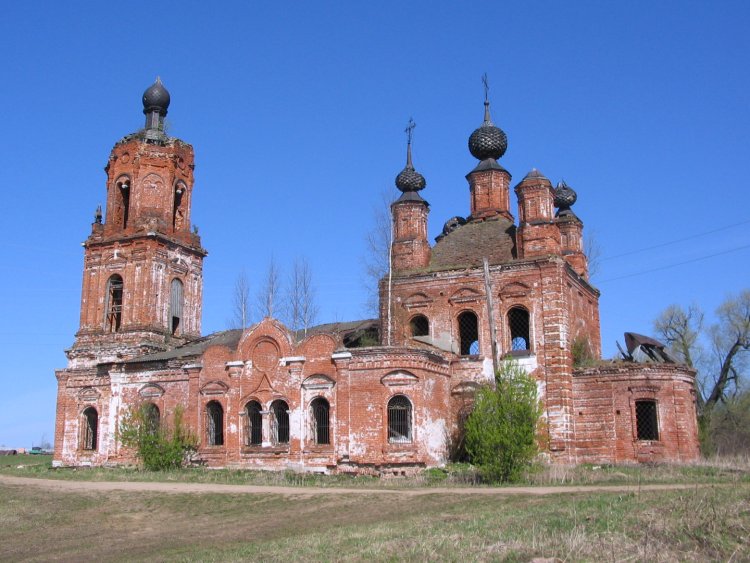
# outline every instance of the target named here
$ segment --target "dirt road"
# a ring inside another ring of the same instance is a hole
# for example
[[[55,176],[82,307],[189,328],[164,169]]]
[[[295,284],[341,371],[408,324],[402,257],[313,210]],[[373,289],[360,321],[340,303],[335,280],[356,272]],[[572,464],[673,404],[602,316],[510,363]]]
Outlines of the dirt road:
[[[17,485],[38,487],[61,492],[123,491],[173,493],[179,494],[192,493],[237,494],[275,494],[287,496],[346,495],[378,494],[416,496],[438,494],[461,495],[543,495],[597,492],[611,492],[615,493],[647,491],[694,489],[712,485],[694,484],[605,485],[587,485],[544,487],[435,487],[412,489],[391,489],[298,487],[214,484],[206,483],[154,482],[96,481],[77,481],[30,478],[0,475],[0,485]]]

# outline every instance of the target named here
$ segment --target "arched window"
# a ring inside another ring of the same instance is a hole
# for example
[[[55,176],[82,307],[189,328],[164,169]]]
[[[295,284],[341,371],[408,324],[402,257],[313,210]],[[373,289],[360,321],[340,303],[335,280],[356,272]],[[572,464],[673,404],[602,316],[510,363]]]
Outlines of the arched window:
[[[143,422],[147,433],[151,435],[154,435],[158,433],[160,426],[160,413],[159,408],[154,404],[149,402],[142,405]]]
[[[110,277],[107,283],[106,296],[106,304],[105,327],[108,332],[119,332],[121,327],[122,318],[123,296],[123,281],[120,275],[115,274]]]
[[[511,351],[514,352],[530,350],[530,329],[529,314],[526,309],[519,307],[514,307],[509,310],[507,315],[508,325],[511,341]]]
[[[289,444],[289,408],[286,402],[282,400],[275,400],[271,406],[271,439],[274,444]]]
[[[312,441],[316,444],[330,444],[330,427],[329,422],[330,410],[329,403],[324,398],[318,397],[312,401],[310,406],[312,429]]]
[[[182,230],[185,222],[185,207],[184,202],[186,198],[186,187],[182,182],[178,182],[175,186],[173,206],[173,228],[176,232]]]
[[[478,322],[476,314],[470,311],[465,311],[458,316],[458,326],[460,342],[460,355],[474,355],[479,353],[478,332]]]
[[[408,398],[402,395],[398,395],[391,398],[387,405],[388,415],[388,439],[390,443],[408,443],[412,441],[412,422],[411,418],[412,406]]]
[[[178,335],[181,328],[181,324],[183,309],[183,284],[181,280],[176,278],[171,281],[170,296],[170,310],[169,314],[171,335]]]
[[[223,425],[223,409],[220,403],[216,401],[209,401],[206,406],[206,430],[207,444],[210,446],[220,446],[224,444]]]
[[[98,411],[93,407],[87,407],[82,414],[82,427],[81,442],[83,450],[96,450],[98,443]]]
[[[129,216],[130,190],[130,179],[126,176],[125,176],[118,179],[116,183],[117,197],[115,212],[115,224],[123,228],[127,227]]]
[[[417,315],[411,319],[410,324],[410,328],[412,337],[421,336],[429,336],[429,321],[426,316],[422,315]]]
[[[245,443],[247,446],[260,445],[262,444],[262,416],[261,411],[262,409],[260,403],[256,401],[250,401],[246,406],[246,424]]]

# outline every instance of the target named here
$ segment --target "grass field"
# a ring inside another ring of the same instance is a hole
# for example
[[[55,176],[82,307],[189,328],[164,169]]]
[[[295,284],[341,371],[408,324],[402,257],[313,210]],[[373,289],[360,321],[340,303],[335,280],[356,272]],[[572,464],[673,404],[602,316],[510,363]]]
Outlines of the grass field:
[[[222,469],[191,468],[174,471],[154,472],[143,471],[136,468],[51,468],[51,456],[25,456],[0,456],[0,473],[19,476],[74,480],[113,481],[151,481],[267,485],[394,489],[437,486],[448,487],[482,486],[474,469],[467,465],[451,465],[447,470],[435,469],[426,471],[416,477],[383,479],[365,476],[303,474],[291,472],[280,472]],[[676,483],[750,483],[750,459],[724,459],[685,465],[562,466],[558,465],[545,466],[529,472],[521,484],[553,486],[599,484],[626,485]]]
[[[733,487],[720,486],[679,491],[553,495],[542,497],[508,497],[438,494],[415,497],[402,494],[346,494],[306,496],[100,492],[52,492],[36,487],[0,486],[0,551],[4,560],[136,560],[221,561],[257,558],[273,561],[296,560],[528,560],[534,557],[555,557],[565,560],[615,561],[630,560],[667,561],[750,560],[750,484]]]
[[[552,467],[528,475],[527,484],[561,484],[708,483],[714,485],[679,491],[555,494],[548,496],[483,496],[446,493],[413,496],[401,493],[373,494],[298,495],[129,492],[63,492],[28,486],[0,485],[0,557],[4,560],[141,560],[216,561],[253,559],[334,561],[377,560],[529,560],[536,557],[597,561],[661,561],[750,560],[750,473],[746,463],[726,462],[690,466]],[[457,466],[446,472],[432,470],[417,478],[383,480],[342,476],[302,476],[297,474],[197,469],[152,474],[134,469],[52,469],[49,456],[0,456],[0,474],[78,480],[160,481],[402,489],[467,485],[476,477],[467,467]]]

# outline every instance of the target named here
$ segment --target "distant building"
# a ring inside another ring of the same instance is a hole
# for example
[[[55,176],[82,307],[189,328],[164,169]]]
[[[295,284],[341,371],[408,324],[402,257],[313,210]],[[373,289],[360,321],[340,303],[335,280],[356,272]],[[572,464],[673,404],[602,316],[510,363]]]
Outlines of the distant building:
[[[582,222],[571,209],[577,194],[563,182],[556,186],[534,169],[514,187],[518,202],[518,224],[510,210],[511,175],[497,162],[506,150],[506,135],[491,122],[488,100],[483,124],[470,135],[469,149],[479,162],[468,175],[471,216],[450,218],[433,246],[427,239],[428,203],[419,195],[427,182],[414,168],[409,141],[406,166],[395,181],[402,195],[393,202],[392,274],[380,283],[380,319],[317,326],[301,336],[270,317],[250,328],[201,336],[203,246],[190,221],[193,186],[193,146],[164,134],[163,123],[171,97],[159,80],[144,93],[145,128],[116,142],[106,167],[107,210],[98,212],[85,246],[80,326],[68,355],[68,367],[59,371],[54,463],[72,465],[133,462],[132,453],[120,447],[116,432],[125,410],[147,402],[155,416],[168,419],[178,405],[185,409],[185,421],[201,442],[196,456],[209,466],[328,471],[402,472],[445,464],[460,445],[462,426],[478,386],[492,382],[496,363],[510,355],[537,379],[543,403],[549,457],[556,462],[691,461],[698,457],[694,372],[674,363],[620,362],[576,370],[573,348],[600,356],[599,293],[588,281],[587,259],[582,246]]]

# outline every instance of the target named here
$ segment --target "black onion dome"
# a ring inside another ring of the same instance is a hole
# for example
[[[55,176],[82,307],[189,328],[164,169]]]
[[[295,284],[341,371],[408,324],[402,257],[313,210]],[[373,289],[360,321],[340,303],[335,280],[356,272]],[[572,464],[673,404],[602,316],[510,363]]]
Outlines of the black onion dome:
[[[480,160],[485,160],[489,158],[497,160],[507,151],[507,138],[505,133],[499,128],[493,124],[490,118],[489,105],[489,101],[485,101],[485,112],[484,123],[471,134],[468,141],[468,146],[471,153],[474,157]]]
[[[416,192],[425,188],[426,184],[426,181],[424,177],[414,169],[412,162],[411,147],[411,139],[407,144],[407,160],[405,168],[398,174],[395,180],[396,187],[403,192]]]
[[[560,181],[557,186],[554,193],[554,205],[561,210],[567,210],[577,201],[577,193],[563,181]]]
[[[426,180],[421,174],[415,171],[413,167],[407,166],[397,175],[395,182],[397,188],[403,192],[413,192],[421,190],[426,187]]]
[[[144,108],[144,113],[148,113],[154,111],[158,111],[161,116],[166,115],[170,102],[170,95],[169,93],[162,83],[158,76],[155,83],[145,90],[142,100]]]

